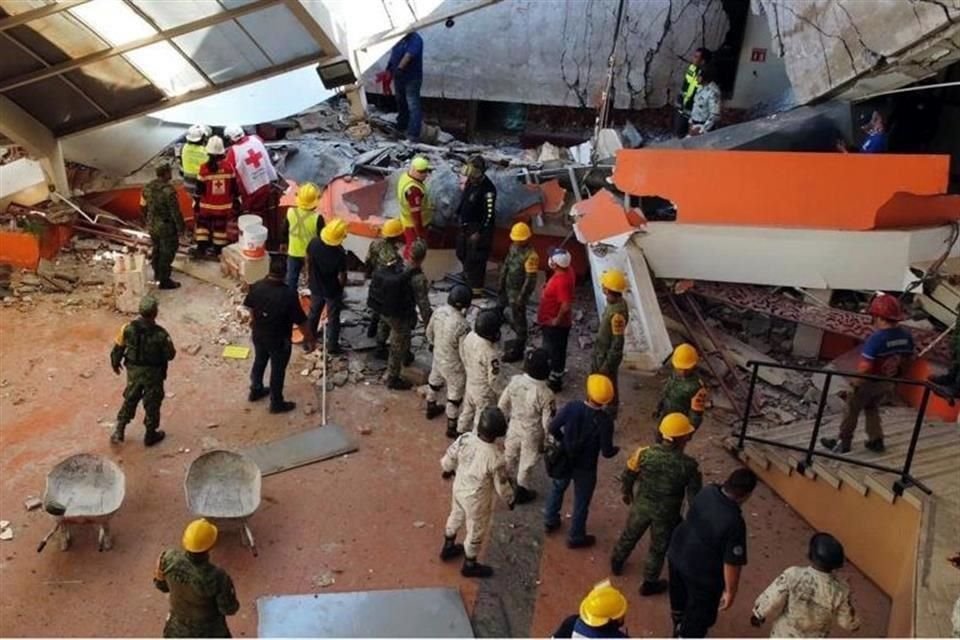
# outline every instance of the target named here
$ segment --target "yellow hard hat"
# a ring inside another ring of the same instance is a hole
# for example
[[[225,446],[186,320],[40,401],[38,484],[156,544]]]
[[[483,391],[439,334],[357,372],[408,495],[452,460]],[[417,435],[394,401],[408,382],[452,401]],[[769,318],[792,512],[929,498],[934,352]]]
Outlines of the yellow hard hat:
[[[321,240],[329,246],[340,246],[344,241],[348,232],[348,228],[346,222],[339,218],[334,218],[325,224],[320,233]]]
[[[381,235],[386,238],[395,238],[403,235],[404,231],[402,223],[399,218],[391,218],[384,223],[381,230]]]
[[[202,518],[193,521],[187,525],[182,537],[182,546],[186,551],[196,553],[202,553],[210,550],[215,544],[217,539],[218,533],[217,527],[207,520]]]
[[[423,156],[419,156],[414,157],[411,163],[412,170],[413,169],[421,172],[433,170],[427,158]]]
[[[671,360],[672,365],[675,369],[682,370],[686,370],[693,369],[697,365],[699,358],[697,350],[691,345],[687,343],[683,343],[675,348]]]
[[[627,612],[627,601],[623,594],[607,580],[595,586],[581,602],[579,613],[581,619],[588,625],[592,627],[601,627],[614,620],[621,620]]]
[[[627,288],[627,280],[625,275],[622,271],[615,269],[610,269],[602,273],[600,282],[602,287],[611,291],[623,294]]]
[[[316,184],[309,182],[300,185],[296,197],[296,204],[299,209],[312,210],[317,207],[320,196],[320,189]]]
[[[586,385],[587,397],[591,402],[600,405],[607,405],[614,399],[615,395],[614,385],[610,378],[601,374],[592,374],[588,376]]]
[[[695,429],[687,416],[683,413],[676,412],[665,415],[662,419],[659,426],[659,431],[665,440],[672,440],[675,438],[686,436],[694,433]]]
[[[512,226],[510,234],[510,240],[517,242],[523,242],[530,239],[532,235],[532,231],[527,223],[519,222]]]

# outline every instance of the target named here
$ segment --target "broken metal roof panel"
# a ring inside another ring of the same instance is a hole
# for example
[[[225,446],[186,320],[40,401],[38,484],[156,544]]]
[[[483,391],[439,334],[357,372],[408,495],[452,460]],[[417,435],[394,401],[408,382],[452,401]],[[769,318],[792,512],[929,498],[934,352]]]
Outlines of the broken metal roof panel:
[[[63,75],[72,81],[94,101],[109,113],[115,113],[164,99],[164,94],[146,79],[142,73],[121,57],[116,57],[93,64],[69,72]]]
[[[52,130],[56,127],[65,125],[72,126],[92,124],[102,117],[99,112],[76,94],[61,78],[52,77],[28,86],[21,87],[5,92],[8,97],[44,125]]]
[[[237,19],[240,24],[259,45],[274,64],[281,64],[299,57],[313,53],[320,55],[317,45],[295,16],[283,6],[275,6]]]
[[[195,61],[213,82],[220,83],[271,67],[271,61],[242,28],[232,21],[196,31],[174,39],[178,47],[188,56]]]

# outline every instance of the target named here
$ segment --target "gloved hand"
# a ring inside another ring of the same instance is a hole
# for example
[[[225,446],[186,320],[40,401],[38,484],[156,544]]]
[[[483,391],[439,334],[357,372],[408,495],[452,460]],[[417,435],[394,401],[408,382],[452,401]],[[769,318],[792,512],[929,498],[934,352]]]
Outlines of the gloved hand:
[[[631,494],[625,492],[622,496],[622,501],[625,505],[630,506],[632,503],[633,498]]]
[[[759,618],[755,615],[751,615],[750,620],[750,624],[754,627],[761,627],[764,621],[763,619]]]
[[[384,95],[392,95],[392,86],[393,77],[392,72],[388,70],[384,70],[375,75],[375,81],[381,85],[381,90]]]
[[[455,471],[443,471],[441,475],[444,480],[448,480],[453,477],[454,477],[455,473]]]

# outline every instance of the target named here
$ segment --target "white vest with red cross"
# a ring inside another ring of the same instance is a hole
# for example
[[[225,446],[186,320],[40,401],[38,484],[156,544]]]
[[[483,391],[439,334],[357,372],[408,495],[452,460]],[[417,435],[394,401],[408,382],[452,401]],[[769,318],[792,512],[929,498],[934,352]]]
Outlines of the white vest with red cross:
[[[269,157],[269,153],[261,139],[255,135],[248,135],[231,146],[227,153],[227,159],[234,168],[242,193],[246,195],[250,195],[264,188],[277,179],[277,173]]]

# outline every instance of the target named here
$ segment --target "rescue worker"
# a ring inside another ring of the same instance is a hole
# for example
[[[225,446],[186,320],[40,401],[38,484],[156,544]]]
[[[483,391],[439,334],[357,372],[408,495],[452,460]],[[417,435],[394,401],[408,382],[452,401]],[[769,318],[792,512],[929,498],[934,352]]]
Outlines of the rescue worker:
[[[501,267],[499,287],[499,303],[501,310],[509,310],[507,321],[516,335],[515,339],[507,343],[504,355],[504,362],[516,362],[523,359],[528,333],[526,309],[529,299],[535,288],[540,265],[538,253],[530,246],[532,231],[526,223],[519,222],[513,225],[510,234],[512,244]]]
[[[166,549],[159,556],[154,577],[154,586],[162,592],[169,594],[169,612],[163,632],[163,638],[202,638],[206,637],[227,638],[232,637],[225,618],[236,614],[240,607],[232,580],[226,571],[210,562],[209,553],[217,541],[218,531],[215,525],[204,519],[197,519],[188,524],[182,536],[182,549]]]
[[[591,372],[609,377],[614,387],[614,397],[607,408],[612,418],[616,419],[619,404],[618,383],[618,371],[622,361],[626,330],[629,320],[629,309],[623,293],[627,290],[627,281],[623,272],[613,269],[604,272],[601,277],[601,287],[606,300],[606,306],[599,324],[598,333],[593,346]]]
[[[468,432],[461,435],[450,445],[441,461],[442,477],[447,480],[454,476],[451,511],[445,525],[445,537],[440,557],[443,562],[464,555],[461,575],[465,577],[485,578],[493,575],[493,568],[479,563],[478,558],[484,538],[492,520],[494,504],[494,492],[513,510],[515,499],[513,488],[508,478],[504,457],[496,442],[506,434],[507,424],[502,412],[496,407],[486,407],[481,413],[475,433]],[[464,545],[456,544],[456,536],[465,525]]]
[[[658,428],[663,442],[649,447],[641,447],[631,456],[621,477],[623,503],[630,506],[627,523],[611,554],[611,570],[614,575],[621,575],[626,560],[649,527],[651,536],[640,593],[643,597],[667,591],[667,581],[660,578],[670,538],[674,529],[682,520],[682,507],[685,493],[689,505],[702,487],[702,478],[697,461],[683,452],[695,429],[685,414],[676,412],[665,415]]]
[[[432,221],[432,207],[425,183],[433,169],[425,156],[416,156],[412,159],[409,169],[400,176],[397,185],[397,196],[400,208],[400,218],[403,228],[405,245],[404,250],[404,258],[409,258],[415,240],[420,239],[426,241],[426,229]]]
[[[681,413],[687,416],[696,431],[702,423],[707,395],[707,390],[701,379],[694,373],[700,356],[692,345],[684,343],[676,347],[671,357],[672,373],[661,392],[654,417],[658,420],[671,413]],[[657,441],[660,442],[660,435],[658,430]]]
[[[578,615],[570,615],[553,634],[553,638],[627,638],[630,634],[623,628],[627,607],[627,601],[622,592],[612,586],[608,579],[597,584],[581,602]]]
[[[318,236],[318,227],[322,228],[323,220],[316,210],[321,194],[320,190],[315,184],[308,182],[299,186],[296,197],[296,206],[287,209],[283,235],[287,238],[286,247],[288,258],[286,281],[287,286],[296,291],[298,290],[300,274],[305,262],[308,244]]]
[[[614,387],[612,381],[606,376],[594,374],[588,377],[586,385],[586,401],[575,401],[567,403],[550,422],[548,429],[550,436],[562,445],[566,455],[571,461],[571,476],[566,478],[554,478],[551,493],[547,500],[544,515],[545,528],[548,533],[557,530],[561,525],[560,513],[565,492],[572,482],[574,486],[574,505],[567,545],[570,549],[592,547],[596,541],[595,536],[585,533],[590,504],[597,480],[598,459],[601,454],[608,459],[617,455],[619,448],[613,445],[613,422],[603,408],[614,399]]]
[[[738,590],[742,567],[747,564],[746,527],[740,507],[751,495],[757,484],[757,475],[749,469],[739,468],[731,473],[722,486],[711,484],[701,490],[689,506],[685,520],[674,529],[668,550],[669,586],[671,613],[674,629],[674,637],[703,638],[716,621],[718,611],[725,611],[733,605]]]
[[[411,284],[413,288],[416,305],[420,315],[420,319],[424,327],[429,323],[432,313],[432,309],[429,298],[430,284],[422,270],[422,265],[427,253],[427,245],[423,240],[419,240],[414,243],[410,256],[409,267],[412,271]]]
[[[207,135],[202,125],[196,124],[190,127],[185,135],[186,142],[180,147],[180,167],[185,191],[192,199],[196,193],[199,168],[208,161],[204,140]]]
[[[500,394],[500,363],[496,343],[500,340],[501,318],[500,313],[488,308],[478,314],[474,324],[474,329],[461,341],[459,351],[466,375],[465,394],[458,421],[458,432],[463,433],[473,430],[481,412],[487,406],[496,405]]]
[[[702,47],[695,50],[691,58],[691,62],[686,69],[682,86],[678,96],[677,115],[675,119],[675,132],[678,137],[684,137],[688,134],[689,120],[689,114],[693,106],[694,97],[699,86],[699,71],[702,66],[710,62],[712,58],[712,52],[708,49]]]
[[[523,504],[536,500],[537,492],[531,489],[533,470],[540,462],[549,424],[556,412],[555,396],[546,383],[549,373],[549,360],[546,350],[536,349],[527,354],[523,374],[514,375],[500,396],[498,406],[508,418],[508,428],[505,444],[505,455],[510,477],[516,482],[516,503]]]
[[[458,434],[457,421],[464,395],[466,382],[466,374],[459,350],[461,340],[471,331],[465,315],[472,301],[472,295],[468,286],[458,284],[451,288],[445,305],[439,307],[431,317],[426,328],[426,338],[434,355],[428,380],[426,418],[430,420],[445,412],[447,417],[446,435],[450,438],[456,438]],[[439,394],[446,385],[446,402],[444,407],[439,402]]]
[[[716,128],[720,122],[722,102],[720,89],[716,81],[716,70],[712,64],[705,64],[700,68],[698,82],[699,86],[694,97],[693,105],[690,113],[689,130],[689,136],[701,135]]]
[[[861,128],[867,136],[860,149],[860,153],[885,153],[888,149],[888,136],[886,128],[886,124],[884,116],[878,111],[874,109],[870,121]]]
[[[952,332],[951,355],[951,361],[949,370],[944,374],[928,376],[928,380],[939,388],[939,392],[943,394],[947,397],[955,397],[960,394],[960,307],[956,310],[956,319]]]
[[[542,347],[548,352],[550,360],[550,371],[548,385],[555,392],[561,392],[566,368],[567,346],[572,324],[572,306],[574,301],[576,276],[570,266],[571,262],[571,255],[563,249],[554,249],[548,260],[548,265],[552,272],[541,294],[537,314],[537,321],[541,328],[542,336]]]
[[[341,326],[341,313],[344,306],[344,290],[347,279],[347,254],[342,245],[348,234],[347,224],[341,218],[333,218],[330,222],[320,228],[319,236],[312,239],[306,249],[306,262],[311,298],[311,302],[307,321],[315,336],[322,318],[326,321],[327,332],[325,345],[326,355],[336,355],[344,353],[339,341]]]
[[[456,255],[462,264],[467,284],[472,288],[474,295],[481,295],[484,287],[487,263],[492,246],[496,220],[495,216],[497,191],[493,183],[486,175],[486,161],[482,156],[477,155],[470,158],[463,170],[466,180],[457,210],[457,214],[460,226]]]
[[[194,234],[197,245],[197,254],[201,256],[212,250],[216,257],[229,242],[227,230],[228,224],[235,216],[235,203],[238,195],[236,187],[236,178],[232,165],[225,159],[223,141],[217,136],[213,136],[208,141],[206,149],[209,161],[201,166],[198,175],[199,183],[194,205],[194,210],[196,214]]]
[[[235,173],[244,211],[260,215],[274,234],[278,230],[273,226],[267,214],[271,203],[272,185],[279,179],[268,150],[259,136],[246,134],[240,126],[232,125],[224,128],[224,135],[231,146],[227,152],[226,160],[232,166]]]
[[[253,402],[270,396],[270,413],[278,414],[292,411],[296,406],[295,402],[285,400],[283,392],[287,365],[290,359],[292,347],[291,335],[293,326],[298,325],[304,336],[304,345],[308,351],[312,351],[315,345],[314,335],[301,306],[298,294],[285,285],[286,262],[281,255],[272,255],[268,276],[252,285],[242,304],[250,310],[254,357],[248,401]],[[269,388],[263,385],[264,374],[268,363],[271,368]]]
[[[905,375],[913,361],[915,349],[911,333],[897,324],[902,317],[901,305],[894,296],[880,294],[871,301],[867,312],[873,317],[875,330],[861,346],[861,357],[856,370],[860,373],[896,379]],[[895,385],[889,381],[852,378],[849,381],[853,389],[847,398],[838,438],[821,438],[821,444],[835,453],[849,453],[860,413],[865,412],[867,439],[865,446],[870,451],[881,453],[885,450],[879,407],[882,401],[893,393]]]
[[[389,389],[406,390],[412,388],[412,383],[401,376],[401,369],[410,352],[411,335],[416,323],[416,306],[415,295],[411,281],[415,273],[415,268],[406,269],[401,259],[397,256],[391,263],[379,265],[373,275],[368,296],[368,305],[389,328],[389,349],[386,375],[386,385]]]
[[[380,238],[372,242],[368,250],[365,264],[367,277],[371,278],[376,270],[381,266],[389,264],[400,259],[403,240],[403,226],[399,218],[393,218],[386,221],[380,231]],[[381,319],[379,313],[371,310],[371,317],[367,332],[369,338],[376,338],[377,347],[373,355],[380,359],[387,359],[387,341],[389,337],[389,327],[385,321]]]
[[[179,236],[184,233],[185,227],[175,189],[170,181],[172,173],[170,165],[164,164],[156,168],[156,178],[143,187],[139,205],[152,241],[151,261],[155,279],[159,282],[159,289],[177,289],[181,284],[171,279],[172,266],[179,244]]]
[[[124,440],[126,427],[135,416],[137,405],[142,401],[145,415],[144,422],[145,430],[144,445],[150,447],[165,439],[165,432],[160,429],[160,411],[165,394],[164,387],[169,362],[175,358],[176,350],[168,332],[156,323],[158,308],[157,299],[147,295],[139,303],[139,318],[124,325],[118,334],[110,355],[111,365],[115,374],[119,375],[123,367],[127,370],[127,382],[123,395],[124,402],[117,415],[115,429],[110,438],[111,444],[121,444]]]
[[[856,632],[860,626],[860,621],[852,602],[850,588],[845,581],[832,574],[844,564],[844,549],[840,542],[827,532],[813,534],[809,543],[808,555],[811,565],[806,567],[793,566],[787,569],[774,580],[760,595],[755,602],[750,621],[753,626],[759,627],[772,615],[776,616],[771,629],[770,637],[785,638],[812,637],[819,638],[828,636],[834,623],[846,632]]]
[[[391,80],[394,84],[398,112],[397,127],[401,132],[405,131],[407,139],[412,142],[419,142],[422,128],[422,111],[420,95],[423,78],[423,39],[415,30],[405,35],[392,47],[386,70],[380,78],[385,81],[388,87]]]

